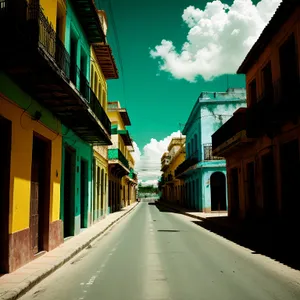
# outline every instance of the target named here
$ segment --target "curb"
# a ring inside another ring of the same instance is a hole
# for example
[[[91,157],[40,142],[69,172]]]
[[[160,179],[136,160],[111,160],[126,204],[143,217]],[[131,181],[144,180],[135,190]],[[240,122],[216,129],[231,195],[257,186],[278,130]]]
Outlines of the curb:
[[[60,262],[56,265],[53,266],[36,277],[31,280],[24,281],[21,286],[16,288],[12,291],[5,293],[0,299],[1,300],[14,300],[19,298],[25,294],[35,286],[47,277],[53,273],[69,261],[75,256],[86,248],[96,239],[102,235],[111,227],[117,222],[128,214],[134,209],[138,206],[139,202],[135,205],[111,223],[105,228],[87,241],[84,244],[77,248]]]

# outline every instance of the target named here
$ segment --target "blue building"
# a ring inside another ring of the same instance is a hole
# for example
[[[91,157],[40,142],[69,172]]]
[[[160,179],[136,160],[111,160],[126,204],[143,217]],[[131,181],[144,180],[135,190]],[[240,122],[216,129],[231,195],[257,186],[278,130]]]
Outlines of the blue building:
[[[239,107],[246,107],[246,89],[229,88],[226,92],[202,92],[196,102],[184,127],[183,133],[186,137],[186,160],[175,170],[175,176],[180,179],[184,179],[184,188],[185,192],[184,205],[189,208],[204,212],[227,210],[226,169],[226,161],[222,158],[212,156],[212,150],[211,137],[213,133],[227,121]]]

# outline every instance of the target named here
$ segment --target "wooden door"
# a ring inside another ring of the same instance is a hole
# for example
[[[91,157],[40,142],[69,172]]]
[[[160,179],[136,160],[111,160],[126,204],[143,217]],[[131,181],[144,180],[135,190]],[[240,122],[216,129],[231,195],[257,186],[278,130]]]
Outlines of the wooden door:
[[[32,252],[34,256],[37,252],[38,254],[39,236],[39,162],[37,157],[34,152],[32,163],[32,170],[31,187],[30,208],[30,226],[31,244]]]
[[[10,189],[10,173],[11,151],[11,121],[0,117],[0,139],[1,143],[0,152],[0,274],[5,273],[9,271],[8,259],[9,247],[9,207],[10,201],[9,197]]]

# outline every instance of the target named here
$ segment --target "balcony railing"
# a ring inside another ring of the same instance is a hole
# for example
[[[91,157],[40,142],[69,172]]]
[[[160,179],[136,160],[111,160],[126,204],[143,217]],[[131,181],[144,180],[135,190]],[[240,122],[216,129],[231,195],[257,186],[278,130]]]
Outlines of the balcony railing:
[[[121,149],[108,149],[108,159],[111,160],[119,160],[128,170],[129,168],[129,163],[125,156],[123,154],[120,150]]]
[[[212,144],[205,144],[203,145],[204,149],[204,159],[205,161],[210,160],[224,160],[224,158],[223,157],[213,156],[212,153]]]
[[[238,109],[240,110],[237,112],[215,132],[212,136],[212,148],[215,149],[234,136],[243,130],[246,130],[247,125],[246,120],[246,108],[242,109]]]
[[[199,162],[199,158],[198,151],[196,151],[186,159],[183,163],[179,165],[175,171],[175,177],[176,177],[186,171],[187,169],[196,164]]]
[[[81,94],[88,102],[91,109],[95,114],[102,124],[108,133],[110,136],[111,134],[111,123],[105,111],[101,105],[98,98],[97,97],[91,88],[89,83],[85,76],[85,75],[78,67],[77,69],[78,77],[76,78],[79,78],[79,90]]]
[[[107,115],[96,96],[93,92],[85,75],[77,66],[70,63],[70,56],[60,39],[46,17],[37,1],[33,1],[30,5],[27,1],[7,0],[0,0],[0,26],[2,27],[1,34],[2,42],[5,41],[6,45],[14,45],[18,42],[18,46],[22,45],[21,51],[28,52],[29,58],[33,51],[32,49],[38,45],[50,59],[48,63],[53,63],[52,67],[58,71],[67,81],[71,80],[96,116],[106,130],[110,135],[111,127],[110,121]],[[9,30],[4,31],[3,26],[9,27]],[[77,84],[78,79],[79,83]]]
[[[137,175],[132,167],[131,169],[130,167],[130,172],[128,176],[130,176],[128,177],[134,180],[137,180]]]

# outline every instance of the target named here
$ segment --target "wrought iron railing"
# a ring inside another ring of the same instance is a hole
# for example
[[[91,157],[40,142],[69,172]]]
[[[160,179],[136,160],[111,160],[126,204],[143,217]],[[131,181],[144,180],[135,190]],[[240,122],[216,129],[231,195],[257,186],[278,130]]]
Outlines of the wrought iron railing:
[[[124,155],[120,150],[121,149],[108,149],[108,159],[111,160],[119,160],[125,167],[129,169],[129,163],[125,156]]]
[[[70,56],[63,43],[57,35],[53,27],[43,12],[39,4],[39,1],[33,1],[29,4],[25,1],[0,0],[0,16],[1,26],[6,25],[11,27],[13,23],[15,28],[19,30],[13,33],[21,35],[25,52],[27,46],[31,47],[37,45],[47,53],[52,58],[56,65],[62,72],[67,80],[71,80],[80,93],[86,100],[92,110],[103,125],[108,133],[110,134],[111,130],[111,124],[107,115],[96,96],[90,87],[89,82],[83,72],[75,65],[71,65],[71,61]],[[8,37],[7,32],[4,38]],[[24,18],[20,18],[20,16],[24,16]],[[77,84],[77,79],[80,82]],[[18,26],[15,25],[17,21]],[[18,36],[13,38],[19,38]]]
[[[96,115],[101,122],[104,127],[109,134],[110,136],[111,134],[111,122],[102,106],[101,105],[97,97],[94,93],[92,89],[90,87],[89,94],[89,104],[92,110]]]
[[[196,164],[200,161],[199,158],[198,150],[197,150],[187,158],[184,162],[179,165],[175,171],[175,177],[179,176],[181,174],[185,171],[192,166]]]
[[[203,145],[204,153],[204,158],[205,162],[207,160],[224,160],[224,158],[223,157],[213,156],[212,151],[212,144],[205,144]]]

